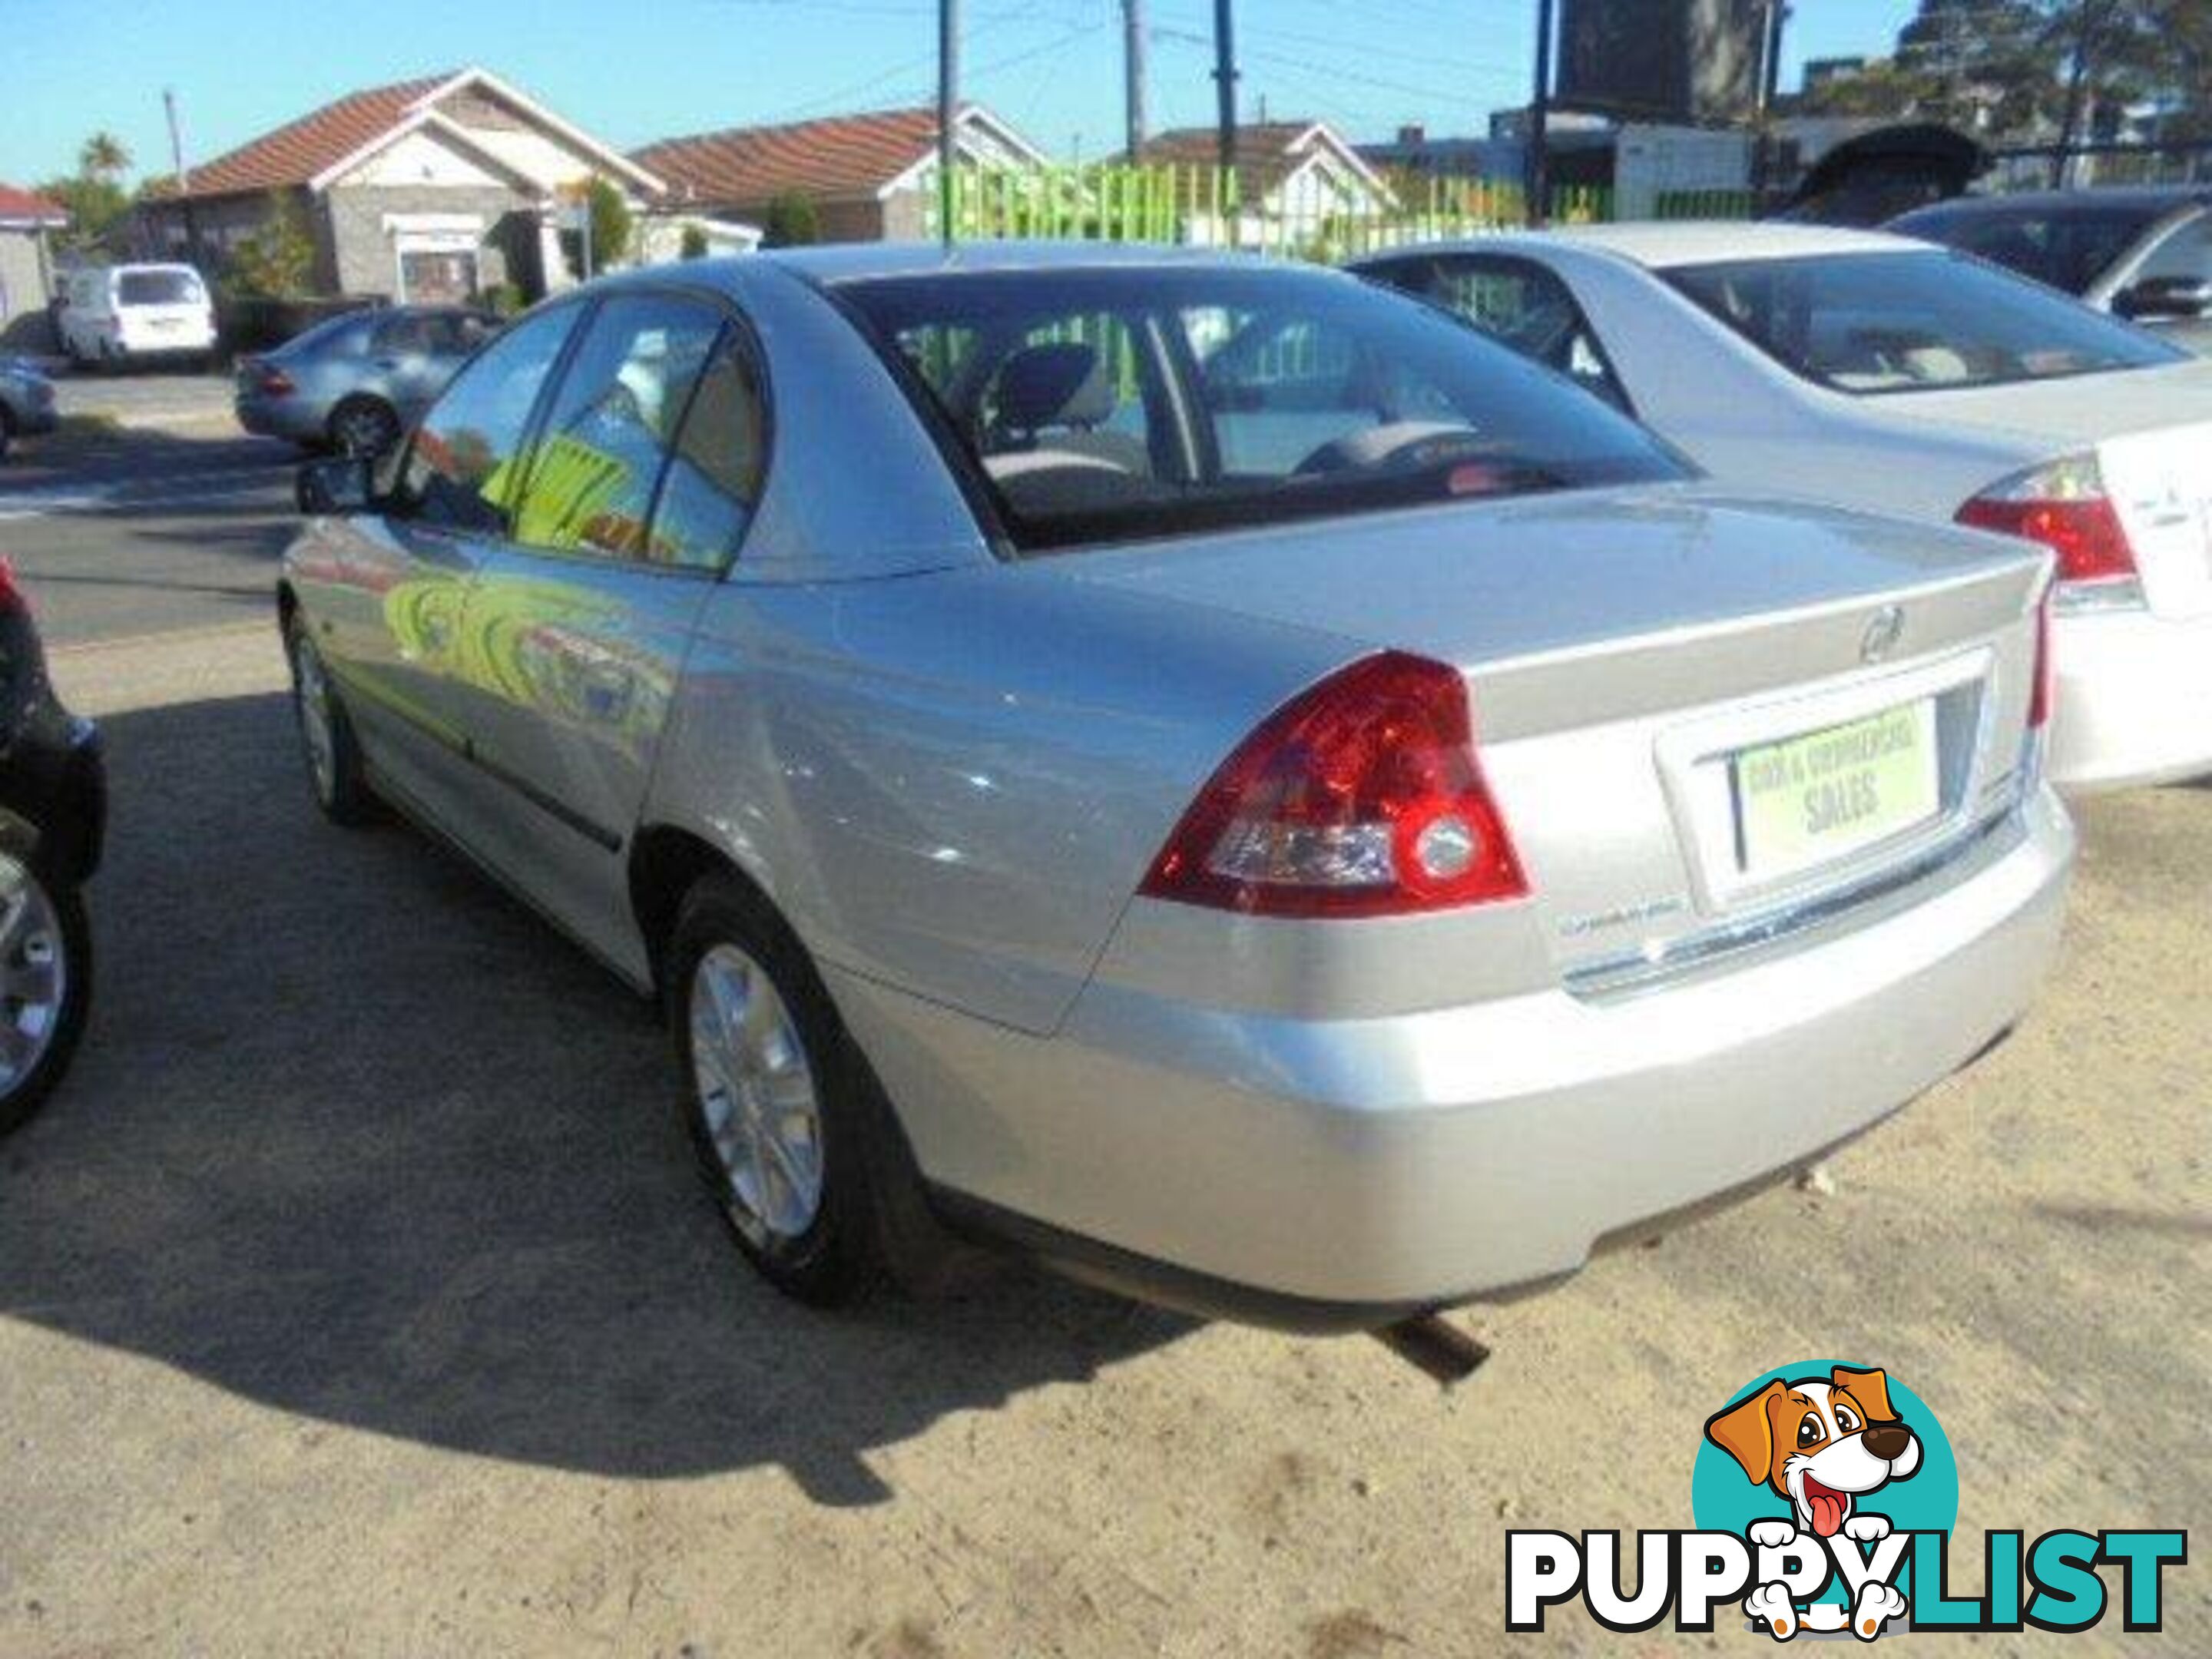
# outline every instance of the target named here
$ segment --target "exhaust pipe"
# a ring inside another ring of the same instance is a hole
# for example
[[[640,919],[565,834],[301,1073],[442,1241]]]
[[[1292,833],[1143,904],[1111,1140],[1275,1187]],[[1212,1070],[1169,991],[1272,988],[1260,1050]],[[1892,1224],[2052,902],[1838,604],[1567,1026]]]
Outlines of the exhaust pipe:
[[[1389,1350],[1443,1387],[1449,1388],[1469,1378],[1491,1357],[1491,1350],[1439,1314],[1431,1313],[1405,1319],[1375,1329],[1371,1334]]]

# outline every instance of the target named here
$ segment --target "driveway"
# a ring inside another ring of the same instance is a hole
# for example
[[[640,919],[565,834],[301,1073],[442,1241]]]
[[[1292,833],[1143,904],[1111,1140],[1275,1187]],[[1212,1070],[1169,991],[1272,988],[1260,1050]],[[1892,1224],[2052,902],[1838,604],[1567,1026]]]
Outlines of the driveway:
[[[232,623],[269,613],[276,560],[296,524],[290,492],[300,455],[290,445],[239,434],[225,392],[211,404],[198,387],[181,394],[162,377],[91,376],[62,383],[64,401],[85,390],[105,398],[144,387],[149,396],[198,398],[198,411],[137,412],[144,425],[124,425],[111,418],[71,422],[60,434],[22,441],[0,467],[0,546],[36,595],[43,633],[51,643],[65,644]]]
[[[1555,1295],[1467,1316],[1496,1357],[1448,1395],[1364,1340],[1303,1340],[1156,1313],[1008,1267],[940,1301],[825,1317],[780,1301],[741,1271],[690,1174],[660,1033],[639,1004],[452,858],[398,825],[343,833],[313,817],[295,758],[272,632],[259,626],[59,652],[64,690],[107,720],[117,790],[112,860],[96,888],[103,997],[76,1074],[44,1116],[0,1154],[0,1651],[11,1655],[449,1653],[1382,1656],[1498,1651],[1506,1528],[1684,1527],[1699,1427],[1737,1386],[1774,1364],[1831,1355],[1886,1366],[1941,1415],[1961,1465],[1961,1529],[2200,1525],[2212,1228],[2205,1206],[2212,1041],[2204,1000],[2212,791],[2153,791],[2094,804],[2063,970],[2014,1041],[1838,1158],[1829,1193],[1781,1188],[1663,1242],[1606,1258]],[[2166,1637],[1983,1637],[1975,1652],[2212,1652],[2203,1565],[2167,1573]],[[1750,1650],[1745,1637],[1618,1638],[1566,1611],[1540,1646],[1560,1652]],[[1958,1550],[1954,1589],[1979,1587],[1979,1551]]]

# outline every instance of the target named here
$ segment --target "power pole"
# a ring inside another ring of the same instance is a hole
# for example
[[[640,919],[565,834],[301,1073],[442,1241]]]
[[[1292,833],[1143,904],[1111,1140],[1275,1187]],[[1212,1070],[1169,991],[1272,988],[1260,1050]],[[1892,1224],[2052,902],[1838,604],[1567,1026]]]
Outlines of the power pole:
[[[939,209],[942,241],[948,248],[955,241],[954,214],[957,161],[959,72],[959,0],[939,0]]]
[[[1548,220],[1548,118],[1551,92],[1553,44],[1554,30],[1554,0],[1538,0],[1537,32],[1533,93],[1529,111],[1526,177],[1526,217],[1530,228],[1543,228]]]
[[[1213,72],[1218,94],[1218,164],[1225,172],[1237,165],[1237,74],[1234,48],[1231,0],[1214,0],[1214,27],[1217,61]]]
[[[162,96],[172,151],[173,168],[182,204],[189,262],[198,268],[201,262],[197,217],[191,195],[191,174],[185,162],[180,118],[173,88],[164,88]]]
[[[1125,80],[1126,157],[1134,165],[1146,137],[1146,36],[1143,0],[1122,0],[1125,41]]]

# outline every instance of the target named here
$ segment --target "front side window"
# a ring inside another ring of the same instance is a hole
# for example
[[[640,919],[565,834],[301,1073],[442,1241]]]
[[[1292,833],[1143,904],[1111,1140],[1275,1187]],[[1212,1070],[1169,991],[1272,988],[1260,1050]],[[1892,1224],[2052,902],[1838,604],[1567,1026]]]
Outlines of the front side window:
[[[1683,476],[1685,469],[1656,439],[1510,352],[1429,308],[1341,276],[1279,267],[1194,266],[966,273],[851,282],[840,289],[882,350],[902,361],[903,382],[979,473],[1017,547],[1035,550],[1486,495]]]
[[[1990,386],[2141,368],[2184,360],[2184,353],[2068,299],[1976,260],[1931,250],[1750,260],[1678,268],[1662,273],[1673,286],[1796,374],[1838,391],[1863,395]]]
[[[581,313],[573,303],[533,315],[513,327],[464,369],[426,415],[406,453],[392,495],[393,511],[426,524],[471,533],[499,536],[510,535],[520,493],[524,441],[544,383]]]
[[[712,354],[725,320],[714,307],[697,301],[648,295],[611,297],[599,307],[556,390],[532,461],[514,532],[516,540],[545,550],[642,558],[654,493],[697,382]]]

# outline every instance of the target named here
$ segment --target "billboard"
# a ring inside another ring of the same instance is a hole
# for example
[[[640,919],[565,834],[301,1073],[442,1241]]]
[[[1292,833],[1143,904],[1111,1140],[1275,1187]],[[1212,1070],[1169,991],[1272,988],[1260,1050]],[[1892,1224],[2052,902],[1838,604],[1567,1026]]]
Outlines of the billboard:
[[[1649,122],[1709,123],[1742,119],[1756,109],[1768,19],[1777,0],[1561,0],[1561,52],[1557,100],[1564,106]]]

